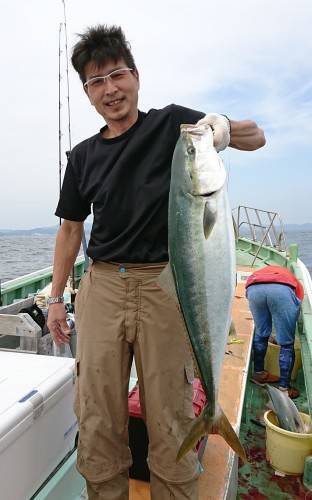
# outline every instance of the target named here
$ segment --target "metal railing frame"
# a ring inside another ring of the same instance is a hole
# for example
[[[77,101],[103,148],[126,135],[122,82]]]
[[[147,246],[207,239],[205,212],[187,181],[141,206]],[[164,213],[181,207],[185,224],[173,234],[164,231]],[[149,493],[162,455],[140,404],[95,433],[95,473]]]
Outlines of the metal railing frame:
[[[251,238],[254,241],[259,241],[260,243],[259,247],[252,263],[252,267],[257,257],[264,245],[274,248],[280,251],[286,251],[287,246],[284,228],[280,215],[276,212],[240,205],[235,209],[233,211],[237,210],[237,218],[236,223],[238,230],[238,236],[241,236],[241,227],[247,225],[249,229]],[[258,239],[256,229],[260,229],[262,235],[262,239]],[[281,230],[277,231],[277,223],[279,226]],[[254,222],[255,218],[257,222]]]

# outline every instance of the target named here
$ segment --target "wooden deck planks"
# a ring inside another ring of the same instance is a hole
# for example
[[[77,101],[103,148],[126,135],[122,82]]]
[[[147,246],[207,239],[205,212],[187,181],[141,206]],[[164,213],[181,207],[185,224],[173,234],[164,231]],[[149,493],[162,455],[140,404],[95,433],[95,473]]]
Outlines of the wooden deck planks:
[[[248,307],[248,302],[245,296],[245,288],[244,283],[238,283],[235,295],[232,314],[236,329],[237,338],[243,340],[243,344],[229,344],[226,351],[231,353],[225,355],[220,387],[219,400],[221,406],[235,429],[239,426],[243,402],[245,382],[247,375],[249,360],[253,327],[252,317]],[[228,483],[229,465],[233,458],[233,453],[221,437],[213,435],[209,436],[208,445],[203,458],[204,471],[199,480],[199,500],[216,500],[224,498],[225,488]],[[138,481],[130,480],[130,500],[150,500],[149,484]],[[252,272],[251,268],[239,265],[238,270],[245,272]]]
[[[149,483],[147,483],[142,481],[134,480],[130,480],[130,491],[129,500],[150,500],[150,490]]]

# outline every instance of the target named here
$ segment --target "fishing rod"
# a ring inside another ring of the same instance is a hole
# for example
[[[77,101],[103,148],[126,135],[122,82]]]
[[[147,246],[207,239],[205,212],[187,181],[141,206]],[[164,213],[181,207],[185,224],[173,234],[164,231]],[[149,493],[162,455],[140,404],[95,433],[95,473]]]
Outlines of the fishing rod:
[[[61,194],[62,180],[62,144],[61,111],[62,106],[61,101],[61,82],[62,78],[61,73],[61,56],[62,52],[61,47],[62,31],[64,32],[65,50],[66,83],[67,97],[66,95],[67,107],[67,118],[68,140],[69,151],[66,151],[67,161],[68,163],[72,147],[71,132],[71,120],[70,97],[69,72],[68,42],[67,31],[67,26],[66,9],[65,0],[62,0],[63,6],[63,21],[60,25],[59,30],[59,191]],[[83,228],[82,243],[85,260],[84,263],[84,270],[86,271],[89,264],[89,260],[87,254],[87,246],[85,232]],[[73,266],[71,274],[72,279],[73,289],[76,289],[75,276],[75,267]],[[61,217],[60,219],[60,226],[61,224]]]
[[[67,95],[67,107],[68,127],[68,133],[69,151],[71,151],[71,120],[70,105],[69,84],[68,57],[68,52],[67,31],[66,10],[65,4],[65,0],[62,0],[63,5],[64,19],[64,23],[65,45],[65,51],[66,55],[65,59],[66,63],[66,73]]]
[[[61,192],[62,182],[62,143],[61,120],[61,51],[61,41],[62,23],[60,23],[59,28],[59,40],[58,47],[59,45],[58,60],[58,162],[59,184],[59,193]],[[61,218],[59,218],[59,224],[61,227]]]
[[[61,27],[63,26],[64,30],[65,44],[65,54],[66,74],[66,78],[67,98],[66,96],[67,104],[67,119],[68,135],[68,139],[69,151],[66,151],[67,161],[68,162],[70,156],[71,150],[71,119],[70,106],[69,83],[68,58],[68,52],[67,31],[66,8],[65,4],[65,0],[62,0],[63,6],[63,23],[61,23]],[[71,273],[72,283],[72,287],[74,291],[76,289],[75,270],[75,265],[73,265]],[[61,191],[61,186],[60,189]]]

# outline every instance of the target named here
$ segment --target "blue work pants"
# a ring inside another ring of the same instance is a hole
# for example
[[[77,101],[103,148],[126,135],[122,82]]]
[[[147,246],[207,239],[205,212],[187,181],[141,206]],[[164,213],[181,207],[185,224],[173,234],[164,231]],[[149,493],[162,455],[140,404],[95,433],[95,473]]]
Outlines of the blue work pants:
[[[279,359],[280,371],[280,381],[279,386],[287,388],[290,384],[290,379],[295,357],[294,346],[296,323],[298,318],[301,302],[297,297],[293,289],[287,285],[276,283],[263,283],[251,285],[247,288],[246,293],[255,324],[255,332],[253,344],[254,360],[254,366],[255,372],[260,372],[264,370],[264,360],[267,349],[268,341],[272,331],[272,321],[274,325],[276,333],[276,341],[281,346]]]

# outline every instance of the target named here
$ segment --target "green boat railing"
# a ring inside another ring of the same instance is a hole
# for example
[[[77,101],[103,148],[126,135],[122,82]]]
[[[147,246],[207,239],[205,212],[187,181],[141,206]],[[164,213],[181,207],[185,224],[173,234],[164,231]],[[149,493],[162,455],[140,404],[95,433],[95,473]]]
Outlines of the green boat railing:
[[[305,293],[301,306],[300,316],[298,322],[298,332],[300,340],[302,360],[307,398],[310,415],[312,419],[312,283],[310,275],[305,266],[298,258],[298,245],[291,245],[291,253],[289,263],[289,267],[298,279],[303,285]]]
[[[1,291],[1,297],[2,307],[10,304],[17,300],[23,299],[36,294],[39,291],[49,284],[52,280],[53,270],[53,266],[51,266],[9,281],[2,284]],[[85,262],[83,256],[79,256],[76,261],[75,266],[75,282],[77,289],[84,272],[84,266]]]

